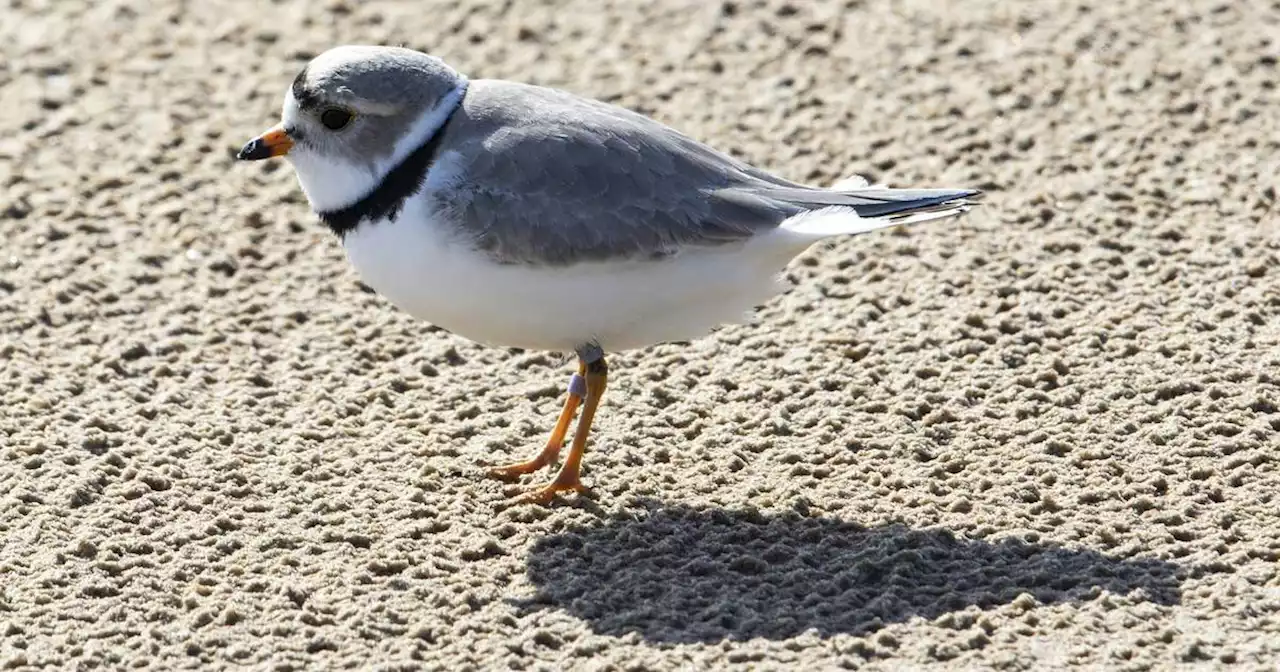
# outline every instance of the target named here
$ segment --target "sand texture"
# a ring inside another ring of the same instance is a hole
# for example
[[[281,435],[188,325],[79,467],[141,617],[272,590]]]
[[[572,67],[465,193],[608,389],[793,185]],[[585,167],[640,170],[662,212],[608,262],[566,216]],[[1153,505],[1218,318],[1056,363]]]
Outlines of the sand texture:
[[[403,2],[0,0],[0,669],[525,670],[805,669],[1273,669],[1280,664],[1280,242],[1280,4],[1272,0],[998,0]],[[584,474],[595,495],[546,508],[506,506],[520,488],[483,478],[483,467],[530,456],[550,430],[570,368],[559,355],[483,348],[405,315],[360,285],[337,243],[309,211],[287,163],[236,163],[234,151],[277,119],[284,90],[308,57],[344,42],[401,44],[437,53],[470,75],[548,84],[629,106],[790,179],[825,184],[854,171],[896,186],[978,186],[987,202],[966,218],[818,244],[786,269],[794,289],[759,309],[757,324],[726,328],[703,340],[617,355]]]

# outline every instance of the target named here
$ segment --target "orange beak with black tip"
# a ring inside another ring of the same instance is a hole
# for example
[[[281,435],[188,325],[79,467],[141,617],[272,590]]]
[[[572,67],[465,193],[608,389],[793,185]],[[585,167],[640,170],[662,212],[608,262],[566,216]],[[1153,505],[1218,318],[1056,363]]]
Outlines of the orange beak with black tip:
[[[246,143],[237,155],[237,159],[242,160],[253,161],[282,156],[288,153],[294,144],[293,140],[283,126],[277,125],[256,138]]]

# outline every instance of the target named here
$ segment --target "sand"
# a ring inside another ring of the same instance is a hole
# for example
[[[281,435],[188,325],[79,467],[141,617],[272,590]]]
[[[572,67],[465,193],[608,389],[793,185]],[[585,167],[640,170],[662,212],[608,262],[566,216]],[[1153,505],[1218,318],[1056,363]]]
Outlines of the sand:
[[[1280,163],[1280,4],[1184,0],[627,2],[99,2],[7,0],[0,14],[0,665],[6,669],[1063,669],[1273,668],[1280,663],[1280,222],[1275,201]],[[558,355],[483,348],[408,317],[362,287],[329,233],[310,215],[287,165],[235,163],[234,150],[276,119],[283,91],[307,57],[339,42],[401,43],[439,54],[473,77],[505,77],[558,86],[632,107],[789,178],[823,184],[855,171],[895,185],[983,187],[987,204],[964,219],[820,244],[787,269],[795,288],[759,310],[757,324],[728,327],[701,341],[618,355],[585,473],[594,496],[545,508],[506,506],[520,489],[483,478],[483,467],[531,455],[552,424],[569,368]]]

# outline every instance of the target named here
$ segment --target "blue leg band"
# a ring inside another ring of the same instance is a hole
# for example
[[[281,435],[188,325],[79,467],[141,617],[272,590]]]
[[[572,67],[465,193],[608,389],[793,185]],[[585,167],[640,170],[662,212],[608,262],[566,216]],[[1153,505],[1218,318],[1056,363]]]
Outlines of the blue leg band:
[[[585,398],[587,391],[587,386],[585,380],[581,375],[574,373],[571,378],[568,387],[568,394]]]

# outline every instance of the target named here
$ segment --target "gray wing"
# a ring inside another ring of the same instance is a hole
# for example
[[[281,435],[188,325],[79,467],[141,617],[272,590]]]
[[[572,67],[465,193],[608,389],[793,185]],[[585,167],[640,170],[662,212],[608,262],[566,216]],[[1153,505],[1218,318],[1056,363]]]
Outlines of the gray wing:
[[[904,200],[888,192],[910,195],[915,205],[937,205],[942,192],[932,190],[835,192],[789,182],[724,155],[640,114],[555,90],[495,80],[475,80],[444,136],[442,152],[453,150],[460,164],[449,186],[432,193],[439,206],[449,212],[464,236],[496,260],[508,263],[563,265],[580,261],[635,257],[660,257],[687,245],[715,245],[744,240],[806,210],[841,204],[872,216],[904,211]],[[947,191],[951,199],[961,192]]]

